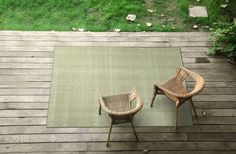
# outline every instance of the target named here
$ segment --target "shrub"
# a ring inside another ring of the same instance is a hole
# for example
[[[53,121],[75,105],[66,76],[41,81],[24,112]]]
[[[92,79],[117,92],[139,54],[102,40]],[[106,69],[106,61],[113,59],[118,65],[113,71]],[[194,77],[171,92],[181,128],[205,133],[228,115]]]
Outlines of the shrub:
[[[236,24],[232,23],[217,23],[215,24],[217,28],[210,34],[209,39],[211,41],[213,41],[213,44],[211,48],[209,49],[208,54],[211,55],[222,54],[226,54],[231,60],[235,60],[236,58]]]

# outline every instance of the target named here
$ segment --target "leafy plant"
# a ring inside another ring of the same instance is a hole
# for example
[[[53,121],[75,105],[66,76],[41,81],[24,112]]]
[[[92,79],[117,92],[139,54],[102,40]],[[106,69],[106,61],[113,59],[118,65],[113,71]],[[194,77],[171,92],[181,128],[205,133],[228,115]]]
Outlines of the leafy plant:
[[[211,48],[209,49],[208,54],[211,55],[222,54],[226,54],[231,60],[235,60],[236,58],[236,25],[233,23],[217,23],[215,24],[217,28],[210,34],[209,39],[211,41],[213,41],[213,44]]]

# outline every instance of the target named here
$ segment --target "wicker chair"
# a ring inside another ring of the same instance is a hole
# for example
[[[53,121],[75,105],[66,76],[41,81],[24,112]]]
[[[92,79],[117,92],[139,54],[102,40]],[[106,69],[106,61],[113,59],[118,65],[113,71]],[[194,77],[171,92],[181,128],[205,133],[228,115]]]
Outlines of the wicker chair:
[[[133,88],[130,93],[121,94],[117,95],[109,96],[104,97],[100,95],[99,102],[99,116],[101,113],[101,108],[106,112],[107,112],[110,118],[110,127],[108,137],[106,144],[106,146],[109,146],[110,134],[111,134],[112,126],[112,125],[121,123],[130,122],[131,122],[132,127],[137,141],[139,141],[138,137],[134,128],[133,122],[133,118],[136,113],[142,109],[143,104],[140,98],[137,93],[136,89],[134,88]],[[135,98],[136,100],[136,104],[131,107],[131,103],[134,102]]]
[[[205,80],[198,74],[183,67],[180,67],[177,71],[175,75],[170,79],[163,84],[162,85],[158,85],[154,84],[153,96],[151,104],[151,108],[153,105],[153,103],[157,94],[160,94],[165,95],[176,104],[176,127],[174,128],[177,128],[178,122],[178,109],[185,101],[190,100],[190,102],[193,108],[195,116],[197,116],[197,114],[194,106],[192,102],[192,97],[200,92],[204,87]],[[188,91],[183,84],[183,83],[187,77],[188,77],[192,78],[195,82],[194,88],[189,92]]]

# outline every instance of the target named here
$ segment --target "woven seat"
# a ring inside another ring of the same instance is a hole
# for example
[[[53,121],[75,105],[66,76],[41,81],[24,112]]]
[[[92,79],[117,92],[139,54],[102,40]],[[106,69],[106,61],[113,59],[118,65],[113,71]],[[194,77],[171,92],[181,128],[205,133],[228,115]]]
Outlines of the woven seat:
[[[101,114],[101,108],[106,112],[107,112],[110,118],[110,126],[107,143],[106,142],[107,147],[109,145],[109,141],[112,128],[112,125],[121,123],[130,122],[131,122],[132,127],[137,141],[139,140],[133,125],[133,118],[136,113],[142,109],[143,104],[140,98],[137,93],[136,89],[134,88],[133,88],[130,93],[120,94],[121,95],[105,96],[101,96],[100,94],[99,105],[100,103],[99,110],[99,114]],[[131,102],[136,102],[136,104],[135,105]]]
[[[160,94],[165,95],[176,104],[176,127],[177,129],[178,121],[178,109],[185,101],[190,100],[190,102],[194,110],[195,117],[196,116],[197,116],[194,105],[193,105],[192,101],[192,97],[200,92],[204,87],[205,80],[198,74],[183,67],[180,67],[177,71],[175,75],[170,79],[163,84],[162,85],[158,85],[154,84],[153,96],[151,104],[151,108],[153,105],[153,103],[157,94]],[[192,78],[195,82],[194,88],[190,91],[188,92],[187,88],[185,88],[184,84],[183,86],[185,79],[189,77]]]

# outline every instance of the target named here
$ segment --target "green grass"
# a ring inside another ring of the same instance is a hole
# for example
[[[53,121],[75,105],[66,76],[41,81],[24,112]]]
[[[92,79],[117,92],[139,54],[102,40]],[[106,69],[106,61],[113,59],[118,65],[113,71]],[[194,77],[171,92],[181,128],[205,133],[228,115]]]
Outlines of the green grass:
[[[221,4],[225,4],[226,3],[225,1],[227,0],[201,0],[198,2],[195,0],[180,0],[178,4],[179,11],[179,15],[180,15],[184,22],[187,26],[186,29],[191,29],[191,26],[195,25],[195,24],[199,26],[200,30],[204,30],[204,27],[208,26],[210,27],[214,27],[214,23],[219,22],[229,22],[230,20],[229,12],[232,12],[233,9],[236,14],[235,9],[231,7],[236,5],[236,1],[235,0],[231,0],[228,7],[224,9],[220,7]],[[206,6],[208,14],[208,18],[202,18],[200,17],[196,18],[190,17],[188,15],[188,9],[189,5],[204,6]]]
[[[195,4],[196,0],[118,0],[0,0],[0,30],[37,30],[39,31],[44,30],[49,31],[53,30],[58,31],[71,31],[73,27],[78,28],[83,28],[87,31],[112,31],[116,28],[120,28],[123,31],[187,31],[191,30],[191,26],[195,23],[204,25],[208,25],[214,21],[214,19],[219,18],[219,11],[218,4],[212,3],[215,0],[203,0],[200,2],[209,6],[210,20],[206,19],[192,19],[187,16],[188,14],[187,9],[190,1]],[[133,22],[129,22],[125,19],[128,14],[135,14],[138,18]],[[150,22],[153,24],[150,28],[146,26],[145,22]],[[153,13],[148,12],[147,9],[151,9],[155,12]]]

